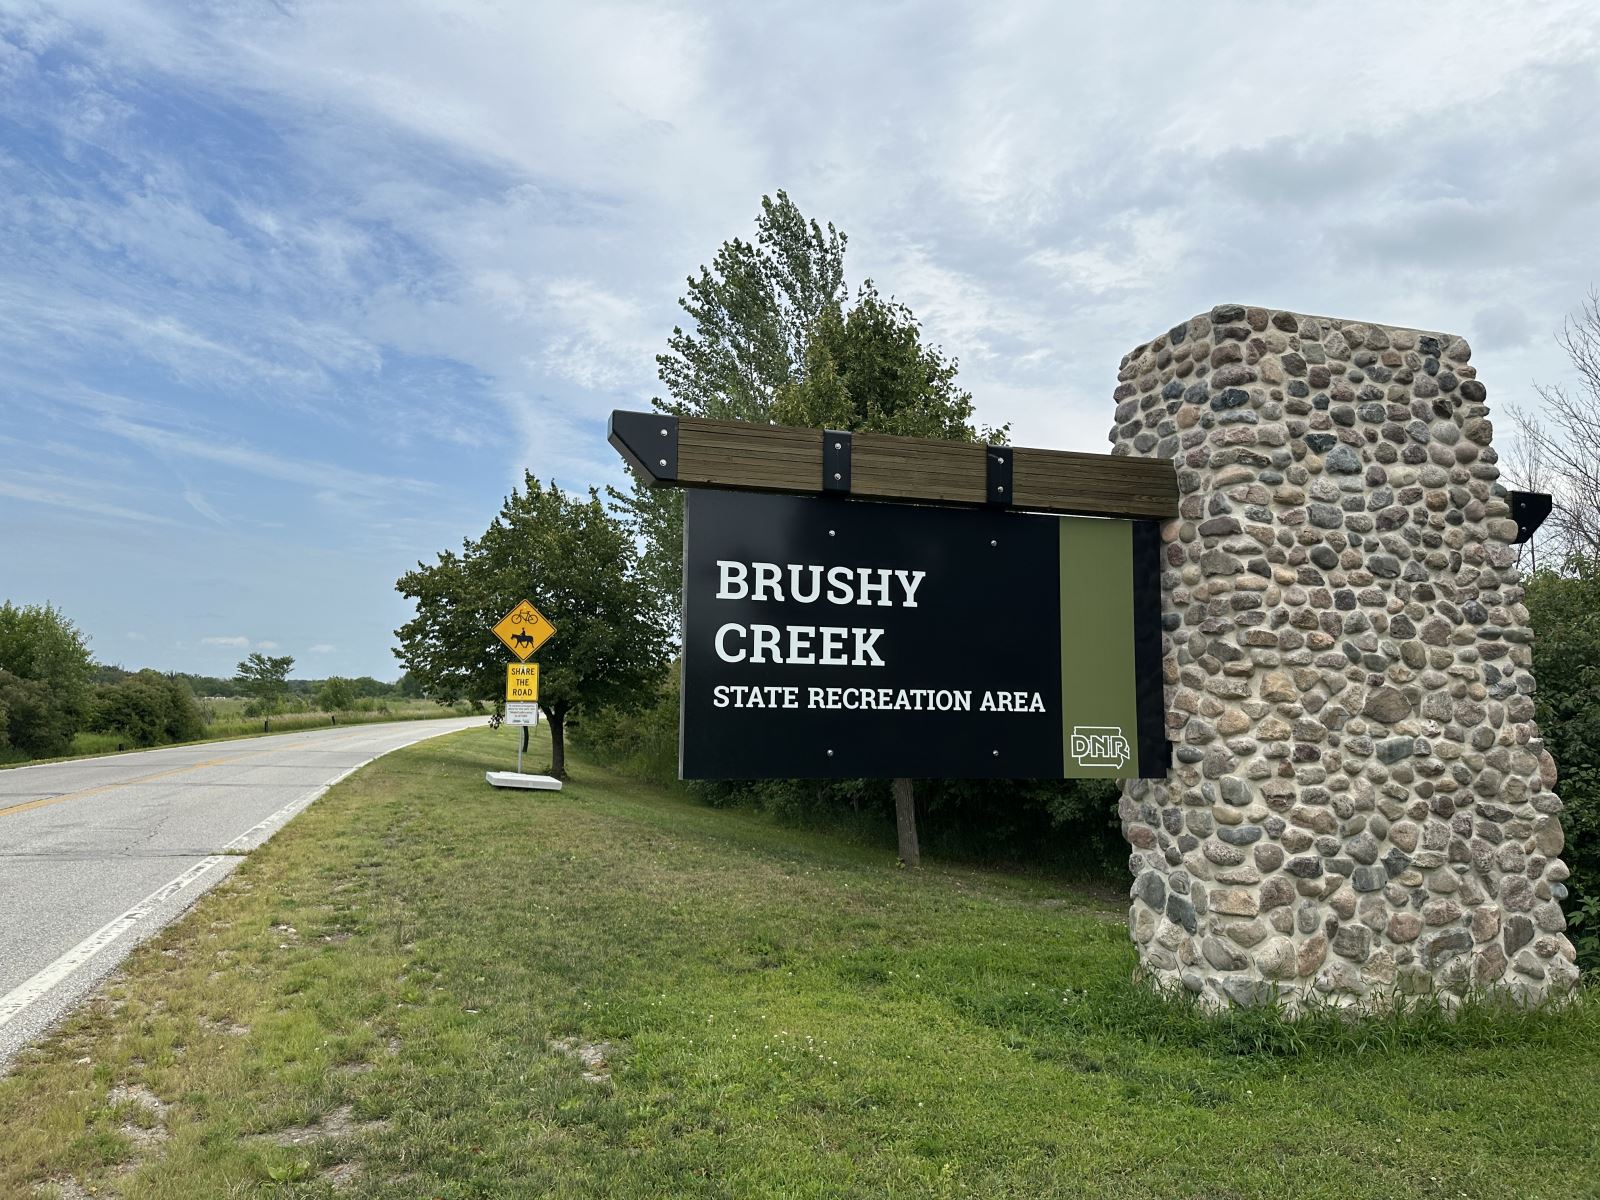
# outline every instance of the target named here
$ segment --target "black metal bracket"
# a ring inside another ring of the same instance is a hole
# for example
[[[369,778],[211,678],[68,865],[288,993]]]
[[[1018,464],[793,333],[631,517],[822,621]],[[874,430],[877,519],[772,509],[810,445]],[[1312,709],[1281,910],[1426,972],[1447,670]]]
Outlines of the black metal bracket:
[[[1513,491],[1509,494],[1512,519],[1517,523],[1518,532],[1513,544],[1527,543],[1551,512],[1553,507],[1553,497],[1548,494]]]
[[[986,481],[985,504],[992,506],[1008,506],[1012,503],[1013,491],[1013,455],[1010,446],[986,446]]]
[[[836,492],[849,493],[851,489],[851,459],[852,443],[851,434],[845,431],[825,430],[823,435],[822,478],[822,487],[825,492]]]
[[[608,422],[608,441],[644,481],[651,484],[676,481],[678,474],[678,421],[676,417],[661,414],[614,410]]]

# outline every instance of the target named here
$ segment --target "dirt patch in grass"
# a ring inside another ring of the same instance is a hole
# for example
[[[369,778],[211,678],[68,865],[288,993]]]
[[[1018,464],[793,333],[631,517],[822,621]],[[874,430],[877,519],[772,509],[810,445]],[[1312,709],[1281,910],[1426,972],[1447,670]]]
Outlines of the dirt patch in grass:
[[[624,1047],[612,1042],[589,1042],[573,1037],[550,1039],[548,1045],[552,1050],[577,1060],[582,1064],[581,1078],[586,1082],[597,1084],[610,1082],[613,1065],[620,1057]]]
[[[347,1104],[330,1111],[314,1124],[283,1129],[272,1135],[271,1140],[278,1146],[302,1146],[347,1138],[363,1133],[380,1132],[390,1127],[387,1120],[360,1121],[355,1118],[353,1107]]]

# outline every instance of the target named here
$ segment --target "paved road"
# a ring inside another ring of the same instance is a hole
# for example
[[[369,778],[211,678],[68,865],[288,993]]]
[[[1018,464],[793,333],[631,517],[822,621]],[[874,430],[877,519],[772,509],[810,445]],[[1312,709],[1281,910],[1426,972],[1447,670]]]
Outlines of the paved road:
[[[484,723],[481,717],[329,728],[0,771],[0,1074],[18,1050],[69,1011],[141,941],[174,919],[238,865],[237,851],[254,849],[340,777],[375,757],[434,736]]]

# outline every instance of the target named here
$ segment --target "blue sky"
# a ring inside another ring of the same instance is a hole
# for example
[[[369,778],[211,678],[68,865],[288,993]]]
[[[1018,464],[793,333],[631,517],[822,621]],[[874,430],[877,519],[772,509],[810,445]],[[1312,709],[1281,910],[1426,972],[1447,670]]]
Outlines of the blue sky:
[[[1117,361],[1125,350],[1192,313],[1235,300],[1466,334],[1494,406],[1534,402],[1533,385],[1571,376],[1551,335],[1600,277],[1600,15],[1591,3],[1274,6],[1254,2],[956,5],[245,3],[0,3],[0,597],[58,603],[89,633],[102,660],[225,674],[251,648],[295,655],[301,675],[398,673],[390,632],[409,616],[392,583],[411,564],[482,530],[524,468],[573,488],[621,481],[603,426],[611,408],[646,405],[683,281],[728,236],[749,236],[761,194],[779,189],[850,234],[848,270],[911,303],[931,339],[956,356],[985,423],[1011,422],[1017,443],[1103,450]]]

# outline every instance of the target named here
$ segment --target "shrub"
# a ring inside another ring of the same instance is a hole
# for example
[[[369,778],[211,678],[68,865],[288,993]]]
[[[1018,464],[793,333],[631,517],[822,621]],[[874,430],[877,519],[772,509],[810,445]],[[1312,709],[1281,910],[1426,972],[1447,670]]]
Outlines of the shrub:
[[[5,710],[5,738],[16,749],[32,757],[66,754],[90,711],[89,681],[93,671],[85,636],[58,610],[48,606],[16,606],[8,601],[0,605],[0,709]]]
[[[96,691],[93,729],[121,736],[133,745],[146,746],[193,740],[203,735],[204,721],[200,707],[184,681],[152,670],[143,670],[114,684],[104,685]]]
[[[1573,936],[1583,966],[1600,969],[1600,866],[1600,565],[1575,559],[1568,574],[1542,571],[1529,579],[1526,599],[1535,633],[1536,719],[1546,746],[1559,767],[1557,791],[1565,806],[1561,816],[1566,842],[1563,857],[1573,873],[1568,885],[1573,893],[1564,907],[1577,926]]]
[[[316,694],[316,704],[324,712],[350,711],[356,699],[356,689],[350,680],[339,677],[329,677],[319,687]]]
[[[1113,873],[1127,857],[1116,816],[1117,785],[1109,781],[1041,780],[1025,781],[919,780],[916,784],[919,840],[927,853],[952,858],[1046,862],[1097,875]],[[691,793],[708,805],[754,807],[789,823],[849,832],[869,842],[892,843],[895,824],[891,786],[888,780],[757,780],[690,783]],[[678,758],[678,672],[675,666],[659,689],[655,703],[635,714],[605,709],[586,717],[574,730],[574,740],[600,762],[637,777],[661,783],[676,781]]]

